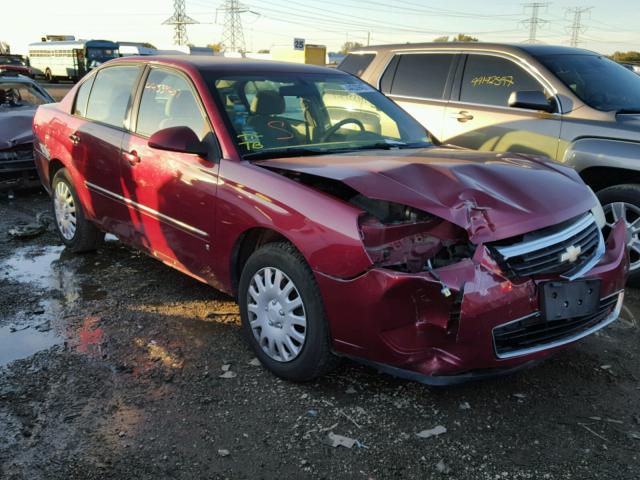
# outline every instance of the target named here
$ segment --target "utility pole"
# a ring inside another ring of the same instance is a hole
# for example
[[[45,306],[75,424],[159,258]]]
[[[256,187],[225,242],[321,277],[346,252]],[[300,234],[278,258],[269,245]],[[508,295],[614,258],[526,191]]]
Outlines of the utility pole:
[[[162,23],[164,25],[174,25],[174,44],[181,46],[188,44],[188,40],[186,28],[186,25],[193,24],[197,24],[198,22],[186,15],[185,0],[174,0],[174,14]]]
[[[531,15],[529,19],[523,21],[524,25],[529,25],[529,37],[526,43],[538,43],[537,37],[537,33],[538,27],[544,24],[548,23],[548,21],[540,18],[540,10],[548,6],[548,2],[533,2],[531,3],[524,4],[525,11],[529,9],[531,10]]]
[[[224,51],[245,53],[246,49],[244,35],[241,20],[241,14],[250,12],[247,7],[241,4],[239,0],[225,0],[223,6],[217,10],[224,11],[224,20],[221,44],[223,45]]]
[[[571,47],[577,47],[580,42],[580,34],[584,32],[585,28],[582,24],[582,18],[583,14],[589,13],[593,7],[577,7],[573,8],[567,9],[567,13],[573,14],[573,19],[572,24],[570,28],[571,35],[570,44]]]

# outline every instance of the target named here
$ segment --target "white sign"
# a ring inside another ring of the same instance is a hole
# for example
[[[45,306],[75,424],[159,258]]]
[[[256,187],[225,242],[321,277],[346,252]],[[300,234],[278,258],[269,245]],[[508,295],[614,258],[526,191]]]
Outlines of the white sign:
[[[294,38],[293,44],[294,50],[304,50],[305,48],[305,39],[301,38]]]

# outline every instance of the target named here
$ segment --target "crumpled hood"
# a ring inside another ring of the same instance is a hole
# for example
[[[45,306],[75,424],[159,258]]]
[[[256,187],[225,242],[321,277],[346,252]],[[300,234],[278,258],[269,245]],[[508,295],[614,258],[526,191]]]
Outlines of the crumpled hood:
[[[340,181],[362,194],[371,198],[399,203],[419,209],[447,220],[465,229],[474,243],[487,242],[511,237],[559,223],[584,213],[595,206],[594,197],[575,172],[541,157],[480,152],[442,147],[420,149],[367,151],[343,154],[263,160],[255,163],[266,168],[299,172]]]
[[[0,150],[12,148],[13,146],[33,142],[32,124],[36,109],[35,107],[22,107],[6,108],[0,107]]]

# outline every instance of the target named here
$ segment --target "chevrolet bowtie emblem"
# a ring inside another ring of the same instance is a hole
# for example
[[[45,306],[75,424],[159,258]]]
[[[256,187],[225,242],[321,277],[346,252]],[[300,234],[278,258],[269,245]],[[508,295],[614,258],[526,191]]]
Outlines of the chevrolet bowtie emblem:
[[[577,260],[580,255],[582,250],[580,246],[573,246],[573,245],[566,248],[565,252],[561,253],[560,260],[562,262],[567,262],[573,263]]]

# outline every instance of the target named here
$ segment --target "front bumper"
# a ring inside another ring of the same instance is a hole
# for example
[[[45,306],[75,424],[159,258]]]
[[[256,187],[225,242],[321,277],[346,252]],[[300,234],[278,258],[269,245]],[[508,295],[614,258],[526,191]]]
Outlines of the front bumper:
[[[0,150],[0,191],[21,188],[32,188],[40,185],[40,181],[37,172],[33,152],[31,145],[20,145],[16,147],[8,150]]]
[[[601,298],[610,300],[603,304],[603,314],[579,331],[570,331],[565,337],[502,355],[497,352],[494,340],[494,329],[522,319],[530,319],[540,312],[538,289],[541,284],[558,277],[538,278],[512,282],[505,277],[484,246],[479,246],[471,259],[438,269],[442,281],[453,294],[447,297],[441,293],[442,285],[428,272],[411,274],[376,268],[350,280],[332,278],[315,272],[323,297],[336,353],[363,361],[395,375],[433,384],[456,383],[474,378],[509,372],[543,359],[555,351],[606,326],[617,318],[628,271],[625,225],[619,221],[607,239],[605,252],[599,262],[580,278],[599,279],[601,283]],[[547,324],[543,318],[536,322]]]

